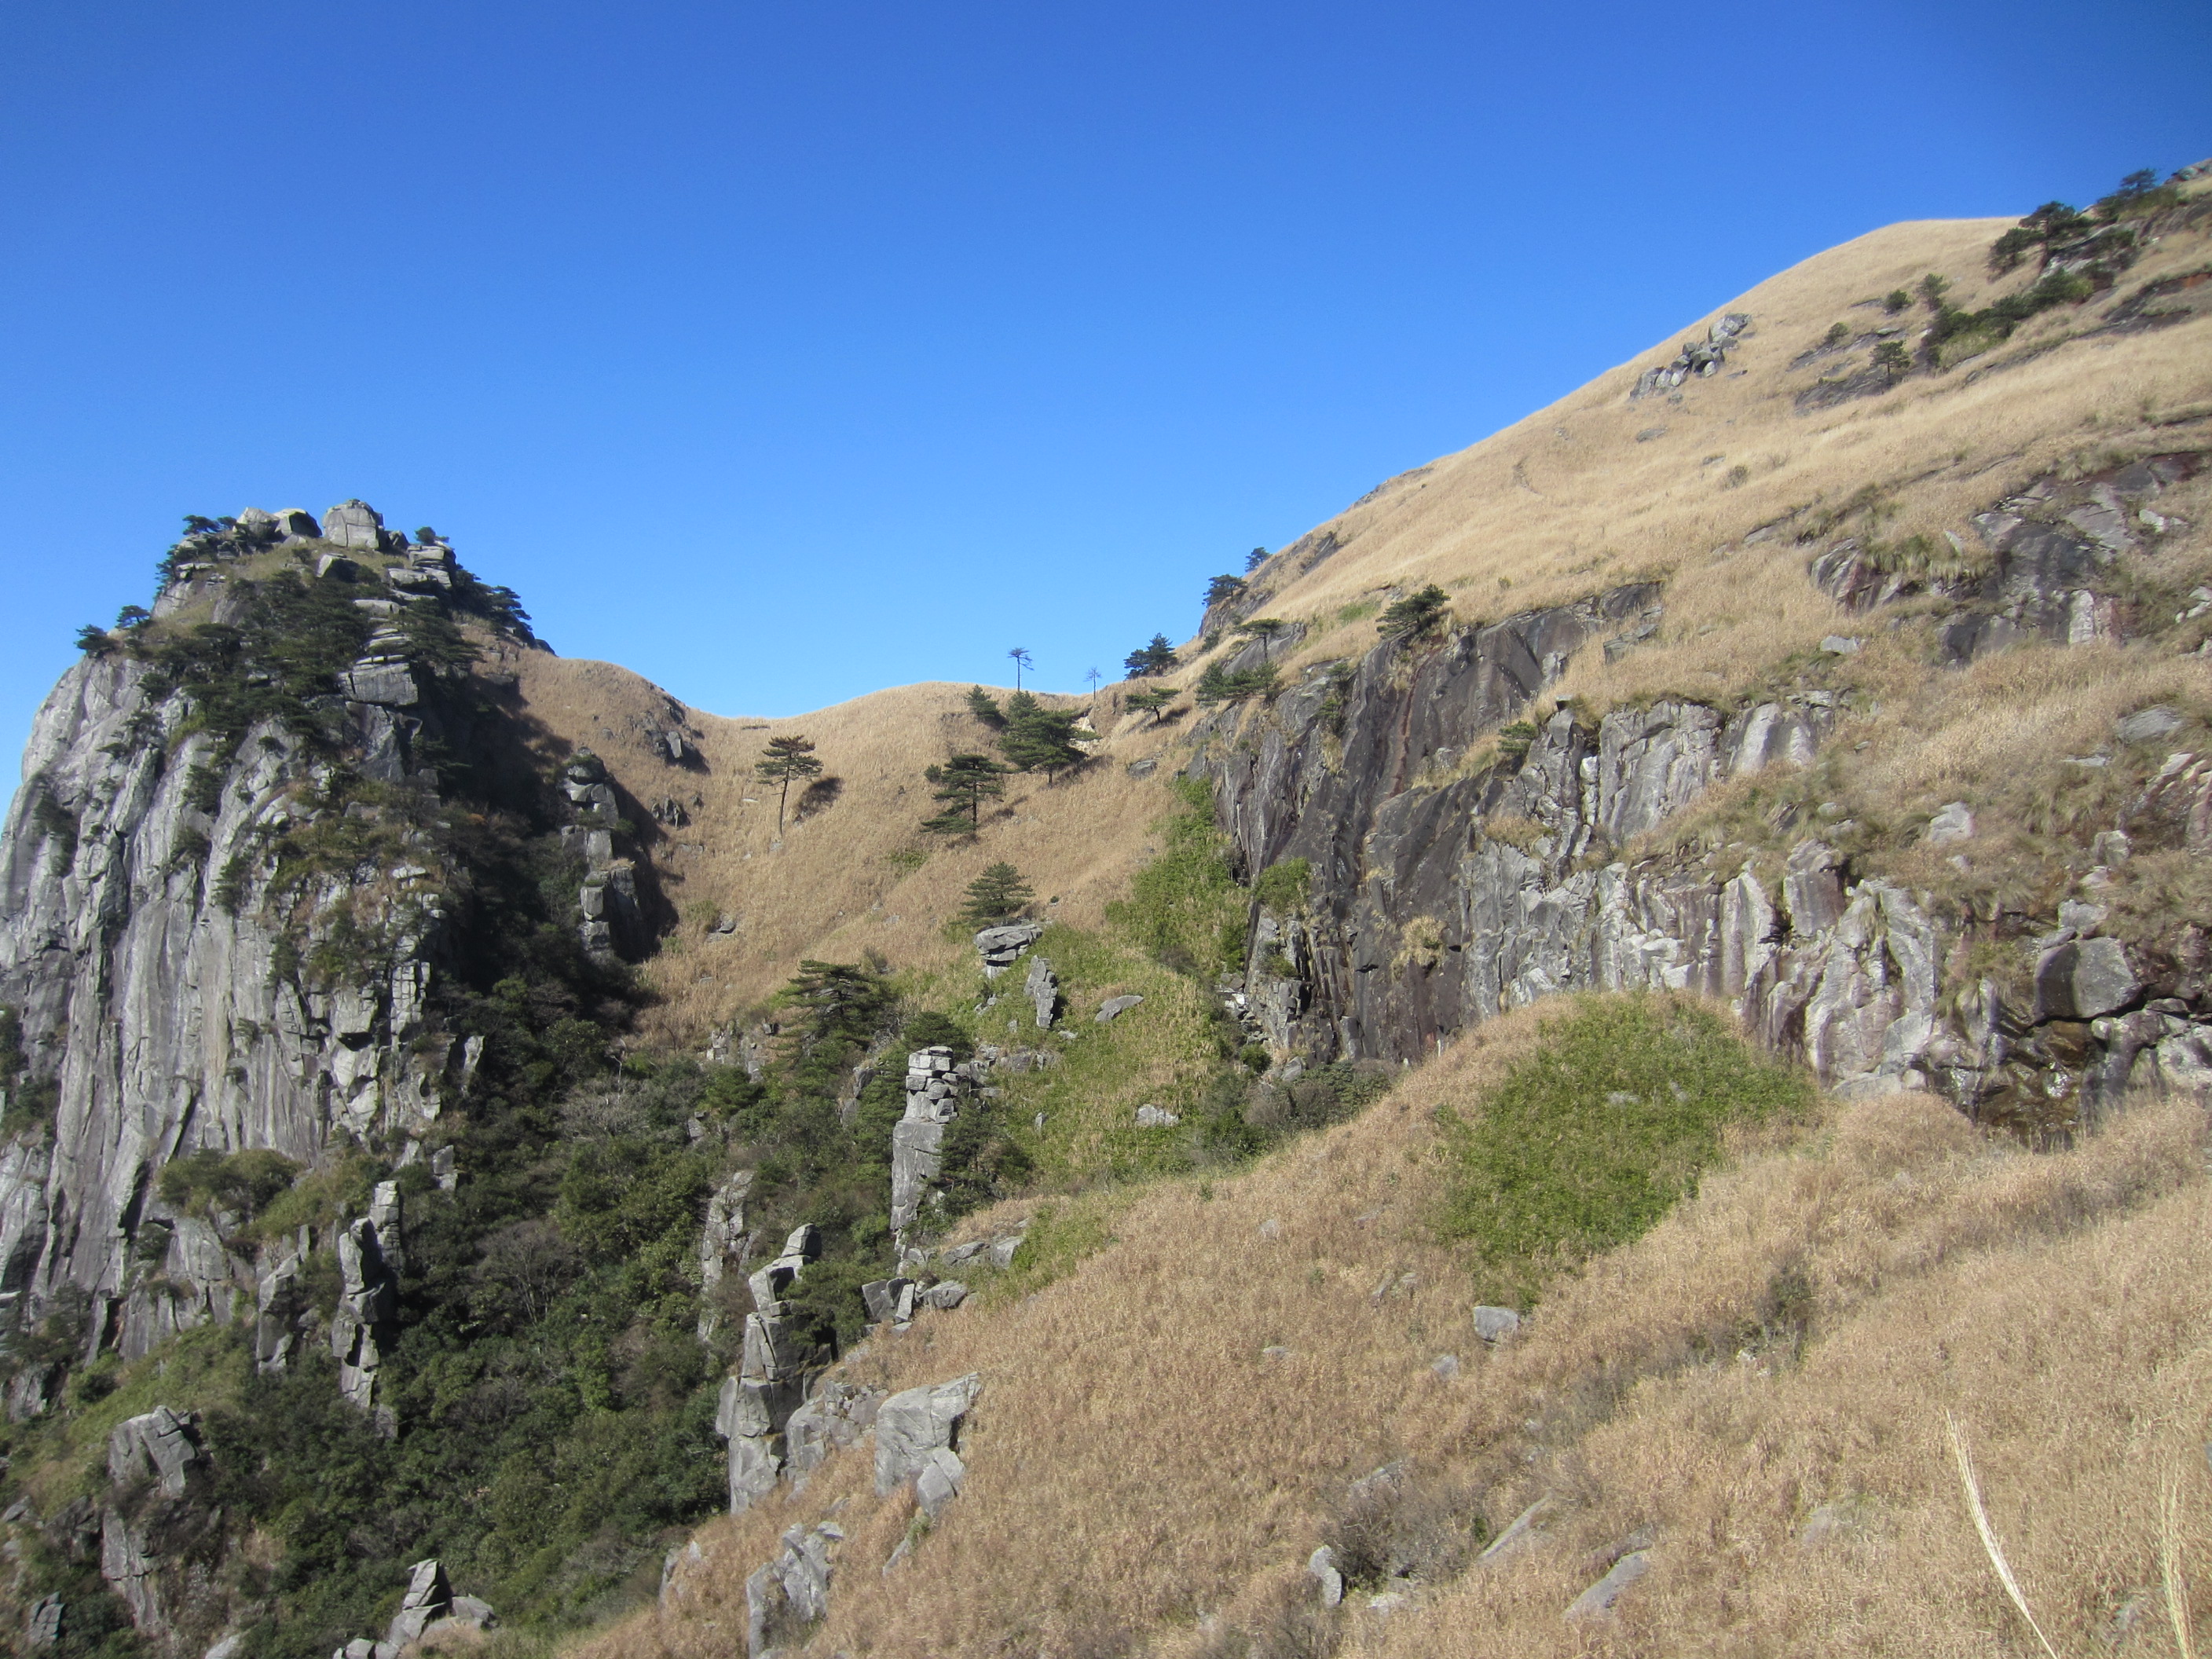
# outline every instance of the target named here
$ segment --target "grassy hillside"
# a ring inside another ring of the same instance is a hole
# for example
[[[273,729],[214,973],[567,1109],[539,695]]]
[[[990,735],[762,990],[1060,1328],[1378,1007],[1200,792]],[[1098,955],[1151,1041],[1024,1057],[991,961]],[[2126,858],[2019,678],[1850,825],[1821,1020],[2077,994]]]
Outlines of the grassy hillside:
[[[2172,526],[2137,574],[2152,650],[2018,653],[1958,674],[1929,663],[1923,614],[1904,606],[1908,629],[1872,629],[1809,582],[1802,533],[1858,534],[1911,556],[1980,557],[1970,516],[2037,477],[2079,476],[2145,454],[2212,447],[2212,355],[2203,319],[2212,247],[2202,220],[2148,247],[2109,293],[2044,311],[1976,355],[1948,361],[1949,346],[1890,382],[1871,373],[1879,329],[1915,342],[1936,316],[1917,297],[1893,313],[1884,297],[1942,276],[1945,303],[1972,313],[2034,282],[2032,267],[1993,277],[1986,257],[2007,221],[1928,222],[1888,227],[1809,259],[1693,321],[1679,337],[1702,340],[1713,319],[1741,312],[1752,325],[1718,374],[1632,400],[1638,375],[1674,356],[1673,339],[1481,442],[1394,478],[1261,567],[1238,610],[1298,623],[1304,635],[1279,657],[1285,679],[1373,644],[1376,614],[1393,599],[1434,582],[1463,623],[1577,599],[1630,579],[1663,579],[1665,614],[1653,637],[1613,661],[1592,649],[1571,661],[1554,694],[1588,713],[1669,695],[1725,704],[1807,674],[1867,712],[1865,729],[1833,750],[1863,794],[1899,823],[1963,793],[2049,799],[2065,752],[2122,707],[2193,701],[2198,671],[2174,661],[2204,630],[2167,622],[2166,605],[2212,576],[2212,473],[2171,490]],[[755,1005],[808,956],[940,968],[960,957],[941,929],[968,880],[1001,858],[1024,871],[1052,917],[1091,927],[1152,851],[1179,724],[1123,708],[1135,682],[1103,688],[1093,703],[1101,759],[1060,783],[1017,778],[975,842],[942,848],[915,828],[930,809],[921,768],[959,749],[988,745],[957,685],[915,685],[772,723],[684,713],[704,766],[673,764],[648,734],[672,724],[665,694],[619,667],[514,653],[520,697],[554,747],[592,746],[636,801],[678,800],[690,823],[650,829],[652,856],[677,925],[651,976],[664,999],[654,1029],[690,1040]],[[775,798],[753,783],[751,768],[769,738],[811,736],[841,788],[776,842]],[[1185,645],[1182,666],[1156,684],[1185,691],[1242,641],[1223,634]],[[1820,641],[1837,633],[1869,637],[1846,661],[1822,656]],[[2148,307],[2183,319],[2171,327],[2115,326]],[[1130,779],[1127,763],[1164,756],[1153,778]]]
[[[1645,1528],[1654,1565],[1604,1651],[1856,1651],[1982,1652],[2007,1617],[1962,1504],[1943,1438],[1946,1411],[1958,1414],[2038,1614],[2071,1639],[2101,1630],[2156,1575],[2160,1480],[2178,1470],[2192,1548],[2212,1511],[2197,1449],[2212,1407],[2196,1354],[2212,1331],[2196,1281],[2207,1267],[2203,1116],[2196,1108],[2146,1109],[2074,1152],[2041,1158],[1978,1134],[1946,1105],[1914,1097],[1764,1118],[1748,1093],[1719,1120],[1734,1161],[1645,1235],[1548,1280],[1521,1336],[1486,1348],[1470,1321],[1481,1284],[1437,1224],[1468,1193],[1447,1118],[1507,1099],[1552,1046],[1547,1024],[1620,1018],[1621,1003],[1509,1015],[1417,1073],[1366,1114],[1231,1175],[1160,1184],[1092,1212],[1094,1254],[1012,1303],[929,1317],[849,1356],[838,1376],[894,1389],[981,1370],[986,1390],[962,1444],[969,1484],[902,1569],[877,1571],[910,1527],[911,1496],[874,1497],[866,1443],[752,1514],[711,1524],[661,1607],[579,1648],[592,1659],[706,1659],[744,1622],[743,1581],[787,1528],[834,1515],[845,1531],[830,1615],[811,1652],[1243,1655],[1587,1651],[1560,1610]],[[1469,1565],[1529,1504],[1552,1499],[1538,1546],[1499,1567]],[[1343,1610],[1322,1610],[1302,1564],[1327,1542],[1354,1577]],[[1036,1215],[1030,1204],[976,1218],[978,1237]]]

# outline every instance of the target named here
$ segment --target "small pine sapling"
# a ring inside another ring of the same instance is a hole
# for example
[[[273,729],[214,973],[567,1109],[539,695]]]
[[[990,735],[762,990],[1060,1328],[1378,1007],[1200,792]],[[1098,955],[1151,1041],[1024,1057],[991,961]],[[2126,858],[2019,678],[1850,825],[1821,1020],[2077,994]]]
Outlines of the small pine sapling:
[[[964,922],[979,928],[1000,925],[1016,918],[1034,897],[1033,890],[1021,878],[1015,866],[1001,860],[988,866],[968,887],[961,915]]]

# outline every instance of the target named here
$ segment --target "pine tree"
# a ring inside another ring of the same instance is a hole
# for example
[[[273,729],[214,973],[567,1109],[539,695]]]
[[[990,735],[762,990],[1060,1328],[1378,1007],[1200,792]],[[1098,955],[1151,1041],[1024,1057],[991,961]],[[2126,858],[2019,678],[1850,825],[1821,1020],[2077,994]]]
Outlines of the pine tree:
[[[1219,574],[1210,579],[1205,595],[1205,604],[1209,610],[1225,600],[1235,598],[1244,591],[1246,585],[1241,578],[1230,574]]]
[[[1021,675],[1024,670],[1033,666],[1030,653],[1024,647],[1012,647],[1006,653],[1016,666],[1017,690],[1020,690]]]
[[[1255,547],[1247,556],[1245,568],[1247,575],[1257,569],[1270,556],[1266,547]]]
[[[1263,648],[1263,664],[1267,660],[1272,640],[1289,629],[1291,624],[1283,620],[1268,617],[1249,619],[1237,624],[1234,631],[1260,640]]]
[[[895,1006],[893,994],[883,975],[862,966],[827,963],[802,959],[799,972],[773,1000],[778,1006],[797,1011],[787,1039],[788,1056],[798,1083],[820,1087],[874,1036]]]
[[[763,759],[757,763],[755,771],[760,781],[780,785],[778,836],[784,830],[788,791],[793,779],[812,779],[823,771],[822,763],[812,757],[816,744],[799,735],[770,738]]]
[[[923,829],[938,834],[974,834],[979,827],[981,801],[1004,794],[1006,767],[985,754],[966,753],[954,755],[941,765],[931,765],[924,775],[935,787],[933,798],[946,810],[924,822]]]
[[[1448,615],[1449,595],[1442,587],[1431,584],[1398,600],[1385,609],[1378,621],[1378,630],[1384,638],[1404,643],[1422,637],[1439,627]]]
[[[1043,770],[1048,780],[1054,771],[1079,763],[1085,757],[1080,744],[1091,739],[1077,730],[1079,711],[1047,708],[1030,694],[1018,691],[1007,703],[1007,726],[1000,739],[1000,749],[1014,769],[1021,771]]]
[[[1156,633],[1149,643],[1132,653],[1125,659],[1125,672],[1131,678],[1143,678],[1167,673],[1180,665],[1177,654],[1164,635]]]
[[[1001,924],[1017,917],[1035,895],[1011,864],[1001,861],[989,866],[968,888],[961,918],[977,929]]]
[[[971,687],[966,697],[967,706],[971,715],[981,722],[994,729],[1002,728],[1006,720],[999,703],[980,685]]]
[[[1129,692],[1124,699],[1125,707],[1136,712],[1150,714],[1158,718],[1161,712],[1175,701],[1179,693],[1169,688],[1149,688]]]

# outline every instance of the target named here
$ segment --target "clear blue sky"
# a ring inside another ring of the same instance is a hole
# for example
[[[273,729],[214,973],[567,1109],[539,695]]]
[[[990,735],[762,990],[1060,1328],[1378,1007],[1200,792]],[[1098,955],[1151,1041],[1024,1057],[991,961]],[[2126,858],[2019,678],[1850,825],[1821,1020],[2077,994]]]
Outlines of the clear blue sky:
[[[1777,269],[1881,223],[2089,199],[2134,167],[2172,168],[2212,151],[2212,34],[2202,3],[1513,5],[1244,3],[16,3],[0,7],[8,93],[1,104],[0,723],[15,743],[82,624],[141,601],[180,516],[367,498],[398,526],[435,525],[484,577],[515,586],[557,649],[623,662],[707,710],[785,714],[917,678],[1005,680],[1008,647],[1030,647],[1043,686],[1073,690],[1155,631],[1187,635],[1204,578],[1293,538],[1389,474],[1472,441],[1640,350]]]

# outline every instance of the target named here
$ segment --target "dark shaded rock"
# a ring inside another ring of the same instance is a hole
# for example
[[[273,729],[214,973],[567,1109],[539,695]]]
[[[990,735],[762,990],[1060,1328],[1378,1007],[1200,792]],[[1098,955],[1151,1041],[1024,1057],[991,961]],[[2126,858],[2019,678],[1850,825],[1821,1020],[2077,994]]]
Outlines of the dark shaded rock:
[[[2142,988],[2120,941],[2099,938],[2067,943],[2047,951],[2039,959],[2035,978],[2038,1020],[2085,1020],[2115,1012],[2136,999]]]

